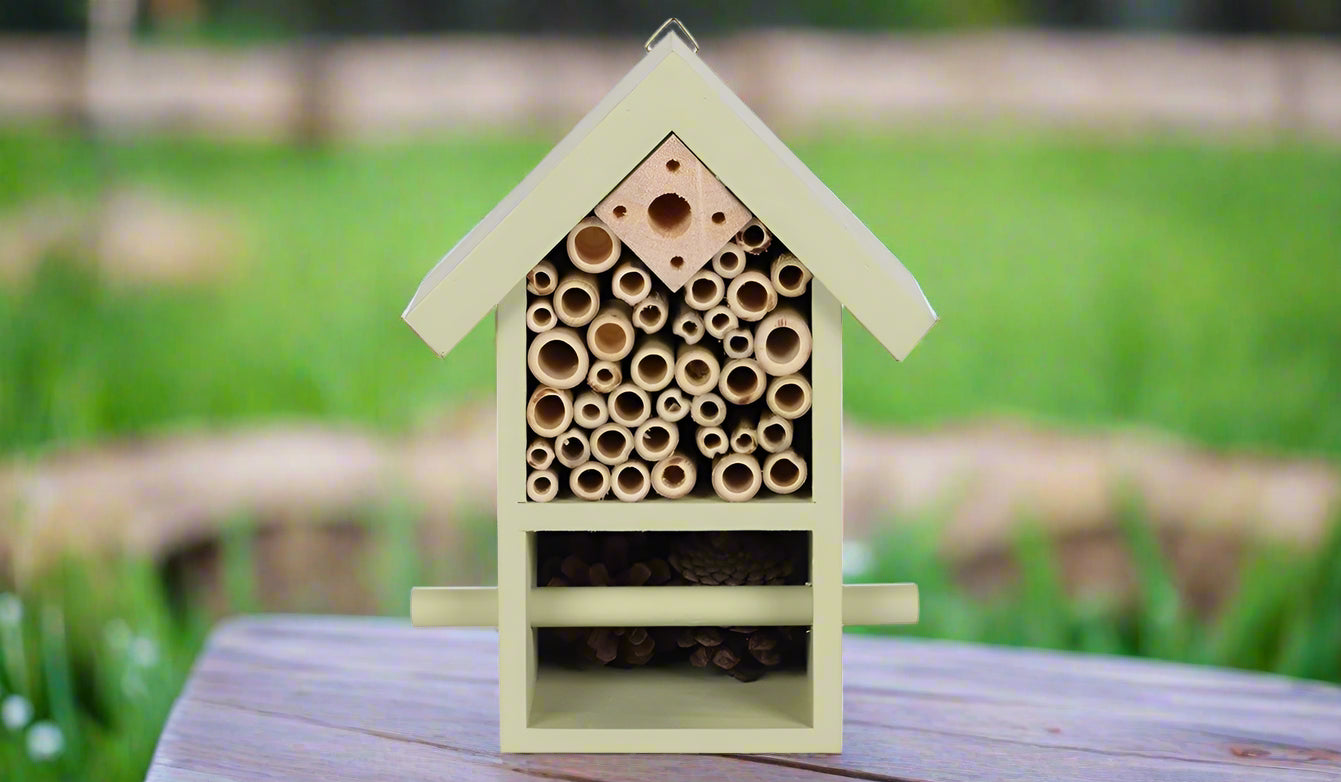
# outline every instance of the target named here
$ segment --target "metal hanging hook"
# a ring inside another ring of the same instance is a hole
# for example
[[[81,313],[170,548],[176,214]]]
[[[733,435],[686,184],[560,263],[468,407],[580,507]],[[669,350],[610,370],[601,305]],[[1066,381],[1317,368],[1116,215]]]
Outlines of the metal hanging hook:
[[[671,26],[677,27],[681,36],[692,48],[695,53],[699,50],[699,46],[693,35],[689,32],[687,28],[678,18],[670,17],[663,22],[653,33],[647,40],[644,45],[645,50],[650,52],[653,46]]]

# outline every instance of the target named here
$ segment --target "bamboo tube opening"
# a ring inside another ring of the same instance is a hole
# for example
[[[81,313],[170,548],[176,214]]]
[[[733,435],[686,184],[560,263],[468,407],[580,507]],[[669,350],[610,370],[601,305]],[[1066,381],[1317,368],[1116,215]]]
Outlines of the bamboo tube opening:
[[[682,235],[690,226],[691,204],[678,194],[671,192],[657,196],[649,205],[647,210],[649,223],[654,230],[663,236],[672,238]]]
[[[555,437],[568,428],[573,420],[572,397],[569,391],[540,386],[533,393],[528,401],[527,410],[527,422],[535,433],[543,437]]]
[[[635,427],[642,424],[650,417],[651,409],[651,401],[647,391],[631,383],[625,383],[612,392],[609,398],[609,414],[612,421],[627,427]]]
[[[765,394],[767,379],[762,369],[756,360],[746,358],[731,360],[722,371],[718,390],[722,397],[732,404],[749,404],[761,398]]]
[[[615,297],[632,306],[637,304],[650,295],[652,288],[651,279],[647,271],[631,262],[626,262],[619,265],[612,276],[612,291]]]
[[[758,445],[756,431],[753,425],[746,422],[741,422],[732,431],[730,444],[731,450],[737,453],[748,454],[754,452]]]
[[[642,343],[634,354],[630,366],[630,378],[638,386],[648,391],[659,391],[669,385],[674,376],[672,355],[670,345],[661,339],[649,338]]]
[[[718,359],[709,348],[702,346],[682,346],[677,357],[675,367],[675,378],[680,387],[687,393],[696,396],[710,392],[717,386],[720,369]]]
[[[678,387],[669,387],[661,393],[656,402],[656,413],[658,417],[672,423],[682,420],[689,413],[689,403],[685,398],[682,390]]]
[[[558,477],[554,470],[544,469],[537,469],[527,476],[526,489],[528,498],[537,502],[547,502],[552,500],[557,496],[559,488]]]
[[[597,299],[591,292],[579,287],[570,287],[559,293],[558,310],[560,316],[564,323],[571,326],[580,326],[590,322],[595,316],[597,308]]]
[[[737,328],[739,322],[736,314],[727,305],[717,305],[705,314],[705,328],[711,336],[721,339],[731,330]]]
[[[734,502],[752,499],[758,492],[762,484],[762,477],[758,461],[752,455],[735,453],[721,457],[714,464],[712,476],[713,487],[720,498]]]
[[[755,329],[756,356],[761,366],[770,374],[777,376],[789,375],[800,370],[810,358],[814,339],[805,320],[796,310],[786,306],[774,311],[762,320]]]
[[[528,445],[526,461],[529,466],[537,470],[544,470],[552,464],[555,456],[554,451],[550,443],[546,439],[537,438]]]
[[[704,331],[702,316],[697,312],[687,309],[682,309],[675,317],[672,327],[672,333],[682,339],[685,344],[692,345],[697,344],[702,338]]]
[[[600,359],[617,361],[627,356],[634,346],[635,334],[630,318],[630,311],[626,304],[615,301],[607,301],[587,328],[586,342],[593,355]]]
[[[703,426],[696,431],[696,443],[699,450],[705,457],[710,458],[727,453],[729,449],[726,434],[720,426]]]
[[[570,488],[574,494],[583,499],[592,500],[602,499],[609,490],[610,486],[610,473],[606,465],[593,461],[574,468],[570,474]]]
[[[772,491],[779,494],[792,494],[803,486],[807,478],[808,468],[805,459],[792,450],[787,450],[769,456],[764,463],[763,478],[765,485]]]
[[[754,336],[748,329],[739,328],[730,331],[723,337],[723,350],[728,358],[748,358],[754,351]]]
[[[741,320],[753,322],[760,320],[777,305],[777,295],[768,278],[757,270],[748,270],[732,280],[726,294],[727,304]]]
[[[686,283],[684,291],[685,302],[694,309],[705,312],[720,303],[725,293],[726,287],[721,277],[709,269],[703,269],[698,272]]]
[[[556,455],[559,462],[566,467],[575,467],[589,460],[591,451],[588,438],[582,430],[577,428],[573,428],[556,438]]]
[[[547,295],[553,292],[558,282],[558,275],[555,265],[547,260],[542,260],[527,273],[527,288],[529,292],[538,295]]]
[[[656,463],[652,469],[651,478],[652,487],[660,495],[669,499],[676,499],[687,495],[693,488],[696,482],[697,469],[693,460],[684,454],[677,452]]]
[[[724,401],[717,393],[711,392],[694,397],[691,407],[691,419],[696,423],[706,426],[720,425],[725,419],[726,413],[726,405]]]
[[[633,435],[628,428],[616,423],[606,423],[593,432],[590,439],[592,456],[596,461],[609,465],[614,465],[626,461],[634,449]]]
[[[812,275],[799,261],[795,256],[789,253],[783,253],[775,258],[771,266],[770,275],[771,282],[779,295],[787,297],[796,297],[801,295],[805,292]]]
[[[609,360],[601,360],[592,363],[588,378],[588,382],[592,389],[599,393],[609,393],[622,383],[622,370],[619,364]]]
[[[758,425],[757,434],[760,447],[770,453],[778,453],[790,447],[793,439],[793,426],[790,420],[784,418],[774,412],[770,411],[761,415]]]
[[[584,272],[595,273],[607,271],[618,261],[622,250],[621,242],[609,228],[595,216],[589,216],[581,221],[569,232],[566,243],[567,254],[573,265]]]
[[[783,377],[775,378],[769,385],[766,402],[767,406],[781,417],[787,419],[795,419],[809,411],[811,405],[812,391],[809,383],[799,373]]]
[[[528,365],[533,376],[543,384],[562,389],[571,388],[579,384],[588,372],[589,357],[587,349],[573,329],[564,327],[557,327],[539,334],[534,338],[528,351]]]
[[[541,298],[529,304],[526,313],[525,319],[528,330],[538,333],[546,331],[557,325],[557,319],[550,301],[546,298]]]
[[[665,296],[659,292],[653,292],[637,305],[635,319],[639,328],[649,334],[654,333],[662,328],[667,321],[669,312]]]
[[[759,254],[768,248],[772,240],[771,234],[758,219],[751,219],[741,230],[737,237],[737,242],[743,246],[746,251],[752,254]]]
[[[645,498],[649,492],[651,484],[648,468],[641,461],[633,460],[621,464],[612,468],[612,490],[617,499],[626,502],[636,502]]]
[[[670,455],[679,444],[679,429],[672,424],[658,418],[652,418],[640,426],[635,433],[635,448],[638,454],[645,459],[655,462]]]
[[[598,393],[591,391],[586,391],[579,395],[574,401],[574,419],[578,425],[588,430],[596,428],[608,420],[608,411],[606,399]]]
[[[734,243],[729,243],[714,255],[711,264],[712,269],[721,277],[729,280],[740,274],[745,268],[745,256],[743,248]]]

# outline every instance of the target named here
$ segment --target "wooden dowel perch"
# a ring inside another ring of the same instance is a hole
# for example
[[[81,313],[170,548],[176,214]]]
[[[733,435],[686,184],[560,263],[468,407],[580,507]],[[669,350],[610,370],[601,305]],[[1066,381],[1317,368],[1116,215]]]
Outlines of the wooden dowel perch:
[[[588,437],[584,430],[578,427],[573,427],[555,439],[555,447],[556,457],[563,466],[571,468],[589,461],[591,457],[591,452]]]
[[[773,379],[770,383],[766,395],[766,406],[781,417],[790,420],[795,420],[810,410],[812,398],[812,390],[809,382],[799,373]]]
[[[532,301],[527,308],[525,318],[528,330],[538,333],[543,332],[555,327],[558,323],[556,315],[549,297],[543,297]]]
[[[651,462],[656,462],[667,457],[673,453],[679,444],[679,428],[671,423],[659,418],[651,418],[638,427],[634,435],[635,449],[640,457]]]
[[[711,392],[717,385],[720,369],[719,361],[713,351],[705,346],[687,346],[683,345],[679,348],[674,367],[674,377],[679,387],[686,393],[696,396]]]
[[[538,295],[549,295],[554,291],[559,279],[555,264],[548,260],[542,260],[527,273],[527,289],[530,293]]]
[[[589,385],[595,392],[608,394],[623,382],[623,375],[621,365],[608,359],[592,362],[587,379]]]
[[[763,466],[763,483],[773,492],[784,495],[793,493],[800,489],[806,481],[808,473],[806,460],[790,449],[767,456]]]
[[[569,475],[569,485],[573,494],[582,499],[591,500],[600,500],[610,491],[610,473],[607,466],[598,462],[591,461],[574,468]]]
[[[678,308],[672,323],[672,334],[680,338],[685,344],[692,345],[697,344],[702,338],[705,332],[703,320],[701,314],[681,304]]]
[[[615,465],[627,461],[634,449],[634,436],[628,427],[611,422],[603,425],[594,430],[590,437],[593,459],[607,465]]]
[[[574,327],[585,326],[595,318],[599,310],[600,301],[597,278],[589,273],[573,271],[562,276],[553,295],[553,306],[560,321],[566,325]]]
[[[557,327],[535,336],[528,350],[527,363],[532,375],[543,384],[561,389],[570,389],[581,383],[587,374],[589,366],[589,356],[587,348],[576,331],[567,327]]]
[[[719,426],[700,426],[696,432],[696,445],[703,456],[710,458],[728,453],[729,447],[725,431]]]
[[[736,241],[750,254],[759,254],[768,249],[772,240],[771,232],[757,219],[751,219],[738,233]]]
[[[735,277],[745,270],[746,265],[744,248],[734,242],[730,242],[715,254],[711,262],[712,270],[725,280],[729,280]]]
[[[650,392],[657,392],[668,386],[675,377],[676,360],[670,344],[659,337],[649,336],[639,341],[630,364],[629,379],[639,387]]]
[[[738,327],[739,320],[736,314],[727,306],[723,304],[719,304],[704,314],[705,328],[710,335],[718,339],[724,338],[727,333]]]
[[[722,339],[723,351],[727,357],[733,359],[750,357],[754,352],[754,335],[750,330],[743,328],[739,328],[729,331]]]
[[[696,482],[697,470],[695,461],[687,455],[677,452],[655,464],[652,470],[651,479],[653,489],[660,495],[669,499],[677,499],[687,495],[693,489]]]
[[[586,335],[586,343],[593,356],[599,359],[614,361],[623,360],[632,350],[635,343],[635,333],[631,319],[631,310],[627,305],[617,301],[606,301],[588,327]]]
[[[721,302],[726,290],[726,286],[722,277],[710,269],[701,269],[688,280],[684,287],[683,294],[685,303],[690,307],[699,311],[707,311]]]
[[[739,405],[750,404],[763,397],[767,387],[768,380],[764,371],[755,359],[733,359],[723,367],[717,391],[729,403]]]
[[[792,253],[782,252],[772,262],[770,270],[770,279],[778,295],[791,298],[804,294],[812,277],[811,273]]]
[[[550,467],[555,457],[553,447],[548,439],[538,437],[532,440],[528,446],[526,459],[528,466],[536,470],[544,470]]]
[[[726,303],[741,321],[757,322],[777,306],[777,295],[770,280],[760,271],[749,269],[732,280],[726,292]]]
[[[608,399],[609,418],[614,422],[626,427],[635,428],[651,417],[651,400],[647,391],[632,383],[624,383],[612,391]]]
[[[631,460],[611,468],[612,491],[616,498],[625,502],[637,502],[645,498],[651,489],[650,473],[646,465],[638,460]]]
[[[691,420],[697,424],[707,426],[720,425],[725,419],[727,411],[725,401],[716,392],[710,392],[705,394],[694,397],[691,403]]]
[[[655,410],[657,416],[669,422],[678,422],[688,415],[690,407],[690,402],[685,396],[683,391],[677,386],[671,386],[661,392],[656,401]]]
[[[761,448],[768,453],[778,453],[790,447],[792,443],[794,430],[792,422],[770,410],[761,414],[757,427],[757,437]]]
[[[669,307],[665,294],[659,291],[654,291],[634,307],[634,321],[638,328],[648,334],[652,334],[660,330],[667,322],[669,315]]]
[[[537,502],[547,502],[552,500],[557,496],[559,488],[559,481],[556,471],[549,469],[535,469],[527,475],[526,488],[528,498]]]
[[[629,260],[620,263],[612,275],[612,294],[618,299],[632,306],[636,305],[648,296],[652,290],[651,276],[645,268],[635,261]]]
[[[813,340],[809,326],[799,312],[790,307],[783,307],[775,310],[763,318],[754,329],[755,358],[769,375],[784,376],[798,372],[808,361],[812,352]]]
[[[577,269],[590,273],[604,272],[612,268],[621,256],[622,244],[615,234],[597,217],[589,216],[578,223],[569,233],[566,240],[566,248],[569,259]]]
[[[758,492],[762,484],[762,475],[758,461],[753,455],[733,453],[718,458],[714,461],[712,475],[712,485],[718,496],[727,501],[738,502],[752,499]]]
[[[556,437],[571,425],[573,417],[572,396],[569,391],[545,386],[538,386],[528,400],[526,412],[527,422],[535,434],[544,437]]]

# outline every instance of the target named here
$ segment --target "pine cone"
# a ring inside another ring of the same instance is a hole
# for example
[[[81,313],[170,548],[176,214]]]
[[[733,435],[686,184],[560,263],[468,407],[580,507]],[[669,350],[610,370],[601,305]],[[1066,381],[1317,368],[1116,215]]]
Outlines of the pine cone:
[[[795,569],[792,554],[787,545],[776,536],[745,532],[711,532],[707,533],[692,533],[677,540],[668,558],[671,566],[690,582],[706,585],[784,585]]]
[[[676,645],[689,651],[689,660],[692,665],[702,668],[713,666],[744,682],[754,681],[762,676],[766,669],[780,665],[790,657],[790,653],[798,648],[798,641],[804,638],[804,632],[790,627],[732,627],[728,628],[699,627],[678,629]]]

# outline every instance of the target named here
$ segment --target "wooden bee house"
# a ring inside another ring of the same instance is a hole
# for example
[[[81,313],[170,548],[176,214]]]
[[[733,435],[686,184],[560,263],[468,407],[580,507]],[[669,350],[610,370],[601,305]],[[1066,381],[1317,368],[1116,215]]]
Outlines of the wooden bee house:
[[[892,254],[700,60],[682,26],[665,36],[519,185],[429,272],[404,313],[404,319],[441,356],[492,309],[496,327],[498,588],[416,588],[411,615],[418,626],[483,625],[499,630],[499,726],[504,752],[839,752],[842,744],[842,626],[916,622],[918,598],[913,584],[846,586],[842,583],[842,313],[845,306],[897,359],[903,359],[937,319],[916,282]]]

